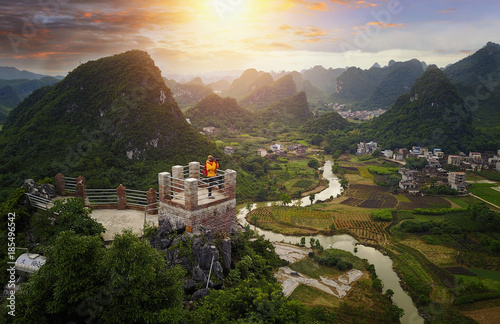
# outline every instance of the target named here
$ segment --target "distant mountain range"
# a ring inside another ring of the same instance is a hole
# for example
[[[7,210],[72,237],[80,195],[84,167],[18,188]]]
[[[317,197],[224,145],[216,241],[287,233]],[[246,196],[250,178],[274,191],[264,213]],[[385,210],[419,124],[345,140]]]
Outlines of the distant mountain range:
[[[48,77],[53,77],[59,80],[65,78],[62,76],[52,76],[39,74],[31,72],[24,70],[20,70],[14,67],[0,66],[0,80],[6,80],[23,79],[34,80],[43,78]]]
[[[59,79],[46,76],[39,79],[0,79],[0,125],[3,124],[9,113],[15,107],[25,98],[35,90],[45,86],[50,86],[60,81]]]

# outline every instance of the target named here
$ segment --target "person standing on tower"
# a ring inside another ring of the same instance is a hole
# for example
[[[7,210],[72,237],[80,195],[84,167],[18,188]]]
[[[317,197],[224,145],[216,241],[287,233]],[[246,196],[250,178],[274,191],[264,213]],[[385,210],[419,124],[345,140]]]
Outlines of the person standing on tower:
[[[211,155],[209,155],[207,160],[203,169],[203,173],[208,179],[208,198],[210,199],[214,199],[216,198],[212,196],[212,188],[214,185],[215,179],[216,181],[215,176],[217,175],[217,171],[219,167],[218,159],[215,158]]]

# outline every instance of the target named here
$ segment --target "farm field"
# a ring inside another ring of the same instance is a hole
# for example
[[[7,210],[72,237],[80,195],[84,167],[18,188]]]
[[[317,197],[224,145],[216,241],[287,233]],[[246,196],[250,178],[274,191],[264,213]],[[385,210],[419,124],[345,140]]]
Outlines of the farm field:
[[[494,189],[493,187],[498,187],[498,184],[489,184],[483,185],[475,184],[470,190],[473,194],[496,205],[500,205],[500,191]]]
[[[393,208],[401,210],[411,210],[417,208],[447,208],[451,207],[451,203],[442,197],[430,196],[396,195],[391,194],[387,188],[373,185],[354,184],[350,184],[343,196],[347,198],[340,203],[350,206],[368,208]]]
[[[434,245],[428,244],[423,240],[416,236],[408,236],[400,242],[421,252],[430,261],[435,264],[442,267],[447,266],[452,266],[456,264],[454,257],[457,253],[455,249],[439,245]]]
[[[255,209],[247,214],[246,218],[249,223],[268,230],[272,230],[279,233],[302,236],[303,235],[323,234],[325,233],[332,234],[340,232],[347,232],[354,236],[363,242],[373,244],[387,244],[388,236],[384,229],[388,223],[373,221],[369,212],[353,211],[331,211],[308,208],[286,207],[274,206],[272,207],[262,207]]]

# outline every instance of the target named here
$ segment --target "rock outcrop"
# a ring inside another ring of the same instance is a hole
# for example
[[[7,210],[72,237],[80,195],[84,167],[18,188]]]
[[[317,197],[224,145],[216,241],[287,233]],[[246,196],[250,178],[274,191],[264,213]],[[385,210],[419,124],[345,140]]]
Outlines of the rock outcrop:
[[[183,224],[174,224],[167,219],[160,220],[157,234],[150,240],[150,244],[157,249],[162,250],[166,252],[166,261],[169,266],[181,265],[187,272],[188,276],[184,283],[184,288],[187,294],[191,294],[194,301],[208,295],[207,282],[209,288],[216,288],[221,286],[225,276],[229,273],[231,265],[231,239],[227,238],[222,239],[219,248],[216,246],[212,233],[208,230],[200,235],[196,235],[186,232]]]

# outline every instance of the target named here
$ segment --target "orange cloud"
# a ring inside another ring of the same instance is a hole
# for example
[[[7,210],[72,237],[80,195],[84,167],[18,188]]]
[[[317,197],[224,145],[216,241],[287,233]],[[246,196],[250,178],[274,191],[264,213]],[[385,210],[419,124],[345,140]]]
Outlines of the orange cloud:
[[[325,29],[321,29],[317,27],[307,27],[306,30],[302,30],[300,29],[294,32],[296,33],[294,34],[307,37],[314,37],[327,35],[327,33]]]
[[[290,25],[284,24],[280,26],[279,29],[280,30],[285,31],[289,29],[293,29],[292,28]]]
[[[458,9],[448,9],[439,11],[441,13],[447,13],[456,11]]]
[[[367,23],[367,25],[378,25],[383,28],[395,28],[403,26],[403,24],[386,23],[380,22],[369,22],[371,23]]]
[[[377,4],[371,3],[364,1],[357,1],[356,3],[358,7],[375,7],[379,5]]]
[[[328,4],[324,2],[319,2],[321,3],[315,3],[309,6],[307,6],[308,9],[318,11],[325,11],[323,12],[329,11],[329,9]]]

